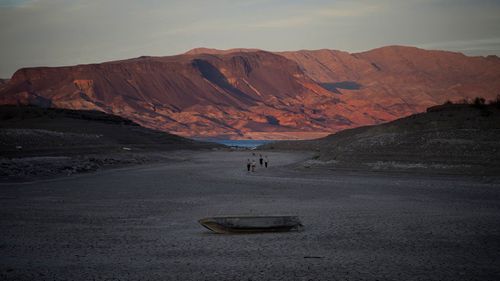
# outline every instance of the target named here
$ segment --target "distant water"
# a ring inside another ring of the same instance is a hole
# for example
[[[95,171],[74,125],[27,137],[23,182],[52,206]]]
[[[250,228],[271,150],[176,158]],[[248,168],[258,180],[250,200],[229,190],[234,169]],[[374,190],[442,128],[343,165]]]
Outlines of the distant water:
[[[274,141],[268,140],[231,140],[211,139],[201,139],[199,140],[213,142],[221,144],[232,147],[249,148],[255,148],[261,145],[269,143]]]

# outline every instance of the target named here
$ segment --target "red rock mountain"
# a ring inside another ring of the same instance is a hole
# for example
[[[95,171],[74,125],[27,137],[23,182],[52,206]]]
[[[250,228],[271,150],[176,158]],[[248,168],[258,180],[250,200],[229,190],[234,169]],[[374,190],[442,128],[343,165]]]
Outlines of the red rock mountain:
[[[354,54],[331,50],[280,52],[273,53],[252,49],[219,50],[200,48],[181,55],[165,57],[146,57],[95,64],[64,67],[44,67],[19,69],[8,82],[0,88],[0,104],[28,104],[75,109],[95,109],[125,117],[146,126],[190,137],[207,137],[273,139],[309,138],[322,136],[342,129],[384,122],[422,111],[428,107],[449,100],[458,100],[480,96],[490,100],[500,93],[500,60],[497,56],[483,57],[468,57],[459,53],[423,50],[411,47],[391,46]]]

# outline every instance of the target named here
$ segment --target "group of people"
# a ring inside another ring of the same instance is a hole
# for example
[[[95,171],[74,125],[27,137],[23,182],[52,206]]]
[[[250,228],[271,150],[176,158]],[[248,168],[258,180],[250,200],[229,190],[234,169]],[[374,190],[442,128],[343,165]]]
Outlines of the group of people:
[[[252,153],[252,160],[248,159],[247,160],[247,172],[255,172],[255,171],[257,164],[256,159],[255,161],[256,154],[254,153]],[[267,154],[264,158],[262,154],[259,154],[259,158],[258,158],[260,166],[260,167],[264,167],[267,168],[269,162]]]

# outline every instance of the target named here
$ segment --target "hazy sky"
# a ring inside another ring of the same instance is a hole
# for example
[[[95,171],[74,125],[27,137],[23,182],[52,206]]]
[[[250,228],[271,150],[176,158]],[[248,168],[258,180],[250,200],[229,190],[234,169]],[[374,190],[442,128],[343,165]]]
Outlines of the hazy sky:
[[[19,68],[29,66],[55,66],[97,62],[148,55],[171,55],[181,53],[196,47],[226,48],[244,47],[259,48],[268,50],[337,49],[353,52],[366,50],[387,45],[411,45],[432,49],[443,49],[463,52],[472,55],[500,54],[500,0],[478,0],[474,1],[450,0],[377,1],[275,0],[178,0],[169,1],[151,0],[134,1],[122,0],[0,0],[0,77],[8,78]]]

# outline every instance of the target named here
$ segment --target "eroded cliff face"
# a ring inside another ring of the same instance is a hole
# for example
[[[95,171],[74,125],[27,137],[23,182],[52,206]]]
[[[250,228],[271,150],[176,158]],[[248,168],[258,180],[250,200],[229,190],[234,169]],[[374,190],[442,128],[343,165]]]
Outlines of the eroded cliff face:
[[[408,47],[392,46],[355,54],[330,50],[303,51],[274,53],[251,49],[224,50],[196,49],[182,55],[166,57],[145,57],[97,64],[50,68],[44,67],[22,69],[16,72],[8,83],[0,88],[0,104],[28,104],[75,109],[95,109],[129,118],[145,126],[189,137],[211,137],[271,139],[314,138],[347,128],[384,122],[424,110],[428,107],[445,101],[482,96],[488,99],[494,98],[500,91],[500,60],[495,57],[469,57],[456,53],[424,50]]]

